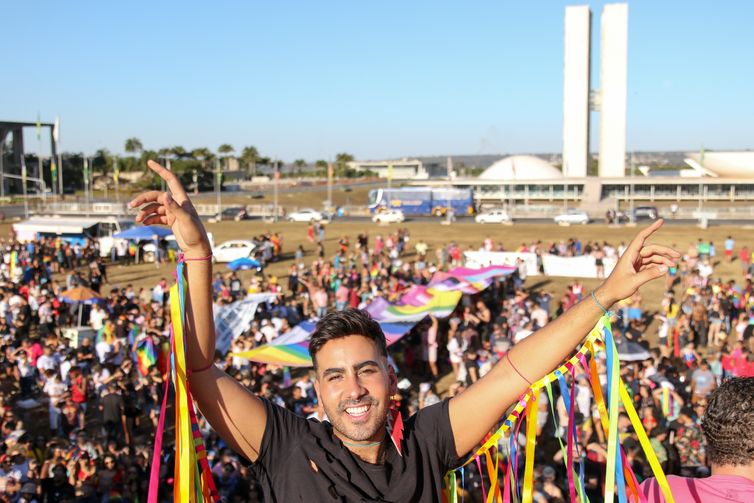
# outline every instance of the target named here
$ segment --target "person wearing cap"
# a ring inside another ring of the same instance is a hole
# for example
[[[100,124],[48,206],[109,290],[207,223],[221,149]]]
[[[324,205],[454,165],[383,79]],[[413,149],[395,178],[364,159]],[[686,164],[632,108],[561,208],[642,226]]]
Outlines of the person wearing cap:
[[[212,277],[211,245],[200,219],[176,174],[149,160],[148,167],[166,181],[170,192],[149,191],[131,200],[130,208],[140,208],[135,221],[147,225],[170,225],[185,256],[191,261],[186,264],[186,360],[192,393],[202,414],[228,445],[253,463],[252,468],[264,491],[266,501],[388,501],[435,502],[441,499],[443,479],[448,470],[459,465],[531,384],[561,364],[617,300],[632,296],[642,285],[663,276],[681,255],[668,247],[646,243],[662,223],[660,219],[638,233],[608,277],[594,292],[555,320],[517,344],[484,377],[457,396],[422,409],[404,421],[391,408],[391,397],[396,395],[398,378],[388,360],[385,335],[379,324],[363,311],[351,309],[322,315],[310,340],[309,351],[316,374],[315,390],[329,422],[307,421],[265,398],[252,393],[214,364],[215,342],[210,281]],[[454,260],[462,255],[459,247]]]
[[[706,446],[706,459],[711,469],[711,476],[704,478],[681,477],[672,475],[668,476],[668,483],[676,501],[681,502],[693,502],[714,503],[749,502],[754,500],[754,377],[740,377],[726,381],[710,394],[701,424]],[[651,478],[642,483],[641,488],[649,503],[660,503],[665,501],[657,479]]]

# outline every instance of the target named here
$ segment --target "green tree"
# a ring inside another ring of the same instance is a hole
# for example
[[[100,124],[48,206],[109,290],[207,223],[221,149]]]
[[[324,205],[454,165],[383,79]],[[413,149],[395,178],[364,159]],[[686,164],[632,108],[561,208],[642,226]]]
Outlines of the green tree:
[[[293,163],[295,170],[296,175],[300,175],[300,174],[303,169],[307,164],[305,160],[303,159],[295,159]]]
[[[252,146],[248,146],[243,148],[241,155],[241,160],[246,167],[247,171],[252,177],[256,175],[256,167],[259,161],[260,157],[259,153],[256,147]]]
[[[228,163],[230,158],[232,158],[232,154],[235,150],[232,145],[228,144],[223,144],[218,147],[217,151],[220,155],[220,157],[224,162],[226,172],[229,168]]]
[[[191,157],[191,154],[186,151],[182,146],[174,146],[169,149],[170,153],[175,157],[178,159],[182,159],[186,158]]]
[[[193,149],[191,152],[191,156],[196,159],[200,161],[203,169],[206,169],[207,163],[215,158],[214,154],[206,147],[200,147],[202,148]]]
[[[91,168],[92,172],[96,171],[100,171],[104,175],[112,171],[113,157],[111,153],[106,149],[98,149],[92,159],[91,164]]]
[[[126,140],[125,145],[125,151],[132,154],[136,154],[140,153],[143,149],[143,144],[137,137],[133,137]]]
[[[344,177],[348,175],[349,170],[348,163],[354,161],[353,155],[344,152],[336,155],[335,166],[335,177]]]
[[[323,160],[320,159],[315,162],[315,172],[316,176],[327,176],[327,171],[328,165],[327,161]]]

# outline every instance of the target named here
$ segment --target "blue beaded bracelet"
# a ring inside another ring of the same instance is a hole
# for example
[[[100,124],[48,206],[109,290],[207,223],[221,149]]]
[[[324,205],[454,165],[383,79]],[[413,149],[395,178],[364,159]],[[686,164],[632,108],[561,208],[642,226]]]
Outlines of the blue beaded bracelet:
[[[591,297],[596,304],[603,312],[603,313],[609,317],[612,317],[614,313],[611,311],[605,308],[598,300],[595,295],[594,291],[591,292]]]

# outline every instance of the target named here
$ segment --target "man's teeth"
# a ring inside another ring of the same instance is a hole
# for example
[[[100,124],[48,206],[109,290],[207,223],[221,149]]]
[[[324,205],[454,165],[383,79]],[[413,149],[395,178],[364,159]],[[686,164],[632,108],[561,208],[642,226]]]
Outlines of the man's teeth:
[[[366,406],[356,407],[346,408],[346,412],[350,415],[360,415],[366,413],[369,408],[369,406],[364,405]]]

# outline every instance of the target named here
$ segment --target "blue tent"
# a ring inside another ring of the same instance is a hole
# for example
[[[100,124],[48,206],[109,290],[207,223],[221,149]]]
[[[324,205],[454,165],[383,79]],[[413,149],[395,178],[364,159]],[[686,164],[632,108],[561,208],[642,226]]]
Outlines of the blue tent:
[[[135,226],[117,234],[113,235],[114,238],[138,241],[143,240],[153,240],[155,235],[159,238],[163,238],[172,235],[173,233],[171,229],[165,227],[149,225],[151,226]]]

